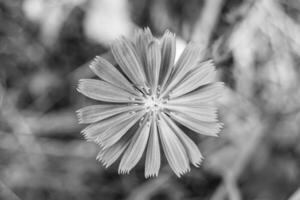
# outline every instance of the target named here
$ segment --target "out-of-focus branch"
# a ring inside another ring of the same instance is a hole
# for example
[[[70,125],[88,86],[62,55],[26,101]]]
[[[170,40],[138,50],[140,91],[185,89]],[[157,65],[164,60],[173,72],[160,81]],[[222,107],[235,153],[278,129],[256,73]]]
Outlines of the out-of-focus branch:
[[[227,193],[230,200],[241,200],[242,198],[239,190],[237,186],[237,181],[232,177],[229,175],[225,175],[223,179],[223,184],[219,187],[217,189],[211,198],[211,200],[220,200],[225,199]]]
[[[25,134],[26,141],[32,136],[31,141],[36,144],[34,141],[34,137],[38,135],[42,136],[64,134],[72,134],[79,131],[81,126],[77,122],[76,115],[74,111],[68,109],[51,113],[27,112],[23,111],[19,111],[15,106],[14,99],[13,95],[7,94],[5,97],[5,101],[1,110],[0,110],[5,121],[12,129],[14,134],[19,138],[22,144],[22,138]],[[38,148],[33,151],[37,152],[39,148],[31,145],[30,148]],[[27,142],[23,141],[27,144]]]
[[[22,200],[11,190],[1,181],[0,182],[0,199],[11,200]]]
[[[88,158],[94,158],[98,150],[97,145],[93,145],[84,141],[75,140],[67,143],[65,142],[61,142],[54,139],[39,138],[38,140],[42,151],[43,155],[47,156],[60,157],[65,157]],[[1,135],[0,145],[0,149],[12,153],[27,153],[23,151],[20,145],[16,145],[18,141],[15,137],[9,133],[1,133],[0,131]],[[30,152],[29,157],[35,157],[40,156],[41,152]],[[27,135],[23,135],[23,137],[28,137]]]
[[[271,119],[265,120],[266,121],[261,123],[266,126],[264,126],[259,129],[261,130],[252,131],[253,137],[248,141],[246,146],[240,151],[240,155],[237,158],[233,166],[228,171],[223,174],[223,184],[220,185],[211,199],[214,200],[219,200],[226,199],[226,196],[229,195],[230,199],[237,200],[241,199],[236,195],[235,188],[231,186],[233,186],[237,183],[239,178],[248,164],[251,160],[258,147],[263,139],[264,138],[269,134],[266,133],[273,133],[273,130],[276,130],[276,126],[279,124],[278,121],[280,113],[276,114],[274,114],[274,115]],[[229,183],[233,183],[233,185],[231,184],[227,184]],[[261,118],[264,119],[264,117]]]
[[[159,177],[152,179],[147,182],[139,187],[135,188],[130,194],[127,199],[128,200],[139,200],[141,199],[146,200],[151,199],[152,195],[156,194],[154,193],[156,192],[163,188],[164,185],[168,182],[170,178],[170,174],[163,174],[165,175],[160,175]]]
[[[1,114],[5,120],[5,121],[9,126],[11,128],[13,133],[17,139],[18,143],[22,146],[23,150],[29,155],[34,152],[39,152],[39,156],[34,158],[30,157],[31,156],[28,157],[33,168],[37,167],[37,163],[43,163],[46,159],[43,155],[41,148],[39,144],[36,140],[35,136],[32,131],[31,126],[27,123],[26,119],[18,110],[15,106],[14,102],[14,98],[7,94],[5,98],[4,96],[4,101],[2,109],[0,110]],[[19,133],[23,133],[24,134],[19,134]]]
[[[267,16],[266,17],[268,18],[269,26],[274,26],[271,28],[276,28],[289,40],[289,44],[292,48],[293,50],[299,54],[300,54],[300,47],[299,49],[300,43],[299,35],[300,33],[300,28],[299,24],[298,24],[282,10],[277,2],[272,0],[264,0],[257,6],[260,6],[262,10],[263,9]],[[262,25],[261,30],[268,34],[270,30],[268,26],[263,26]],[[272,35],[271,39],[276,37]]]
[[[287,200],[299,200],[300,198],[300,188],[296,189],[298,190]]]
[[[203,44],[203,48],[207,48],[208,45],[215,27],[217,25],[220,13],[224,4],[225,0],[206,0],[204,5],[203,10],[196,23],[195,26],[191,39],[194,41],[199,42]]]
[[[232,176],[230,175],[232,174],[227,174],[224,178],[225,185],[227,190],[228,196],[229,196],[231,200],[240,200],[242,199],[241,196],[239,189],[237,185],[237,183],[236,179]]]
[[[27,122],[31,128],[34,135],[39,136],[53,136],[61,134],[68,135],[72,135],[75,137],[74,138],[79,136],[78,134],[74,134],[79,132],[81,126],[79,125],[78,125],[76,117],[75,112],[72,110],[67,109],[62,111],[51,113],[45,114],[41,116],[37,115],[38,116],[35,115],[27,116]]]

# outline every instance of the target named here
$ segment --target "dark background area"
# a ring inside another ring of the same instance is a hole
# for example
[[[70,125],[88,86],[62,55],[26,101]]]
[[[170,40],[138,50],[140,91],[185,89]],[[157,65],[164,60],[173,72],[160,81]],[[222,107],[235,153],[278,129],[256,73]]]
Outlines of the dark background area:
[[[300,199],[300,70],[300,1],[294,0],[127,0],[0,0],[0,200],[87,200],[104,199],[169,200],[184,199],[188,200],[205,199],[220,200],[224,199],[237,200],[296,200]],[[160,37],[167,28],[177,34],[177,51],[181,52],[186,42],[191,40],[202,43],[207,49],[207,57],[213,58],[217,67],[219,79],[225,82],[226,86],[223,97],[217,102],[220,112],[219,118],[225,125],[218,138],[200,137],[194,138],[206,159],[200,168],[192,168],[191,172],[178,179],[164,160],[158,178],[144,179],[144,165],[141,161],[129,175],[118,175],[116,164],[106,170],[96,159],[98,149],[97,145],[85,141],[80,133],[83,126],[78,126],[75,111],[90,102],[75,91],[78,79],[93,76],[88,67],[89,61],[97,55],[109,58],[109,44],[117,37],[121,35],[132,37],[134,29],[150,27],[154,35]]]

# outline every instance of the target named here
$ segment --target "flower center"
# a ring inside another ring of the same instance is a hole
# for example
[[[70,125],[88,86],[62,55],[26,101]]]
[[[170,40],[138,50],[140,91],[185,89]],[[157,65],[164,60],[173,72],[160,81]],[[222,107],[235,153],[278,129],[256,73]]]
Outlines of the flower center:
[[[163,108],[163,102],[156,97],[157,96],[151,95],[153,96],[146,96],[144,99],[144,105],[145,109],[149,112],[149,111],[152,112],[156,112],[161,109]]]

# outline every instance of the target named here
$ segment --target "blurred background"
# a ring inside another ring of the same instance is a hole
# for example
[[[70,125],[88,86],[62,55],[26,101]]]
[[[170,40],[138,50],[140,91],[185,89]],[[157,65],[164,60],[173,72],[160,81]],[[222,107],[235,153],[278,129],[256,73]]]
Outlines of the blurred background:
[[[294,0],[42,0],[0,0],[0,200],[114,200],[118,199],[137,200],[209,200],[300,200],[300,194],[300,21],[300,0]],[[111,42],[120,35],[131,37],[135,29],[149,26],[155,36],[161,36],[166,29],[177,33],[177,52],[181,52],[187,42],[192,40],[201,43],[207,47],[207,58],[213,58],[217,66],[219,79],[226,83],[226,90],[218,102],[220,113],[219,118],[225,125],[218,138],[199,137],[195,134],[195,140],[206,159],[200,168],[192,168],[191,172],[179,179],[171,171],[164,160],[158,178],[144,179],[144,164],[140,163],[129,175],[117,175],[117,165],[105,170],[95,158],[98,150],[97,145],[85,141],[79,131],[84,127],[78,125],[74,111],[88,104],[89,100],[78,94],[75,89],[79,78],[93,77],[88,67],[89,61],[97,55],[111,59],[108,49]]]

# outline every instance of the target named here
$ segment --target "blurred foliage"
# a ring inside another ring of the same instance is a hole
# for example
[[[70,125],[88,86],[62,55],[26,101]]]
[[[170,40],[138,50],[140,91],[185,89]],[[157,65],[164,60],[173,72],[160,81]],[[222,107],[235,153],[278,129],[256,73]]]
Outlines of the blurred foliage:
[[[300,191],[300,105],[299,101],[300,93],[300,4],[298,0],[242,0],[205,0],[60,0],[0,0],[0,164],[0,199],[32,200],[99,199],[173,199],[229,199],[298,200]],[[81,97],[76,93],[75,88],[79,78],[92,76],[87,67],[90,60],[96,55],[103,55],[111,59],[107,50],[110,42],[120,35],[131,36],[135,28],[149,26],[155,35],[161,35],[166,28],[178,34],[178,52],[182,51],[184,44],[190,40],[200,41],[208,49],[207,56],[214,59],[218,69],[220,79],[226,83],[227,87],[218,103],[220,108],[220,120],[226,125],[218,138],[199,137],[187,129],[186,132],[196,139],[206,159],[200,168],[193,168],[191,172],[179,179],[173,176],[168,167],[163,167],[158,178],[144,180],[142,163],[133,170],[130,175],[118,176],[116,166],[105,170],[95,159],[98,146],[84,141],[80,133],[82,127],[77,124],[74,111],[90,101]]]

